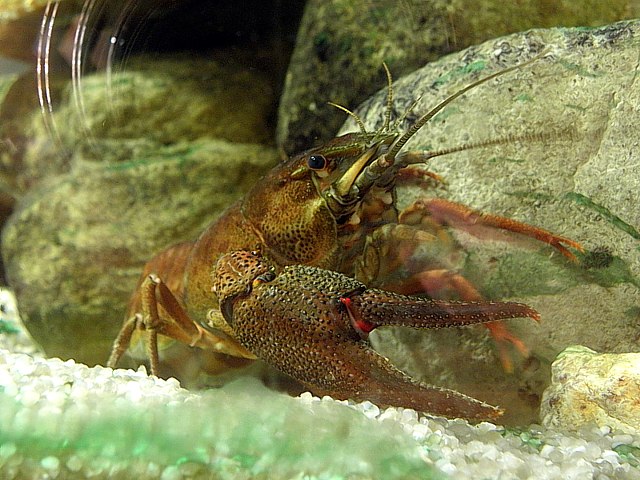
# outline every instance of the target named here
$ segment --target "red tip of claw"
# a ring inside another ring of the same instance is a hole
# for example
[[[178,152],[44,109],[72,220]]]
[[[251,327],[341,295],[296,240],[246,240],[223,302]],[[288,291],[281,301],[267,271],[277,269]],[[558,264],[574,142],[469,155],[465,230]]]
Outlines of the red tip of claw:
[[[351,324],[356,331],[362,339],[367,339],[369,333],[377,327],[377,326],[361,318],[357,318],[354,314],[353,310],[351,307],[351,298],[347,297],[340,297],[340,301],[344,306],[348,314]]]

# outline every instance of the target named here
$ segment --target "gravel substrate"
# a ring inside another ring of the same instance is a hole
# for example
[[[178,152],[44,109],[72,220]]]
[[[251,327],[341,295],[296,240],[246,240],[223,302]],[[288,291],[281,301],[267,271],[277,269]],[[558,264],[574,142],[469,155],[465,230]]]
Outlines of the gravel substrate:
[[[368,402],[355,404],[304,394],[297,399],[269,391],[252,379],[235,382],[221,389],[204,392],[186,392],[174,379],[164,380],[147,376],[144,370],[115,370],[40,357],[5,304],[0,331],[0,479],[28,478],[149,478],[169,480],[186,478],[273,479],[459,478],[472,479],[640,479],[640,437],[593,426],[570,435],[533,425],[521,432],[486,423],[473,426],[464,421],[427,417],[408,409],[396,408],[381,409]]]

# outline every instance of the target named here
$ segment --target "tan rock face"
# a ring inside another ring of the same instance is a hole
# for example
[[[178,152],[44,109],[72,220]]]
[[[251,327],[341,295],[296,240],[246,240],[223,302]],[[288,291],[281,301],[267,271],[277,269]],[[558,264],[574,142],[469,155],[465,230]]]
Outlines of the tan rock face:
[[[565,261],[547,247],[529,242],[516,242],[500,234],[481,240],[463,232],[453,232],[459,243],[458,255],[450,260],[451,268],[472,281],[487,298],[516,300],[529,304],[541,312],[542,323],[514,320],[508,324],[530,347],[532,355],[519,366],[516,376],[503,373],[490,344],[477,329],[422,334],[401,331],[387,334],[379,347],[396,362],[427,381],[448,386],[502,406],[517,416],[514,421],[534,420],[542,392],[548,383],[551,360],[568,345],[580,343],[604,352],[637,351],[640,287],[640,203],[632,199],[640,189],[637,122],[640,118],[640,87],[638,83],[638,49],[640,45],[640,22],[624,22],[599,29],[537,30],[497,39],[434,62],[394,83],[395,111],[400,116],[420,94],[421,100],[401,126],[403,130],[445,97],[481,76],[520,62],[546,48],[550,57],[483,85],[449,105],[408,143],[406,149],[438,149],[503,137],[543,133],[549,135],[543,142],[525,141],[434,158],[427,167],[447,180],[444,187],[407,191],[399,197],[404,205],[419,197],[444,197],[480,210],[537,225],[583,243],[587,251],[577,264]],[[384,89],[357,110],[370,131],[382,125],[386,93]],[[358,129],[351,120],[341,132]]]
[[[606,425],[633,434],[640,434],[640,353],[600,354],[586,347],[572,346],[563,351],[552,365],[552,384],[545,390],[540,412],[543,424],[549,427],[576,430],[586,424]]]
[[[48,2],[45,0],[4,0],[0,8],[0,22],[4,22],[18,19],[26,14],[45,7]]]
[[[18,197],[45,179],[61,173],[67,173],[79,164],[127,162],[161,146],[207,137],[242,143],[269,143],[273,134],[266,119],[270,116],[274,93],[266,76],[256,71],[249,71],[230,61],[223,64],[214,60],[191,58],[184,55],[160,59],[130,58],[127,62],[127,69],[108,75],[101,73],[88,74],[75,84],[51,75],[52,103],[42,110],[28,101],[38,93],[32,73],[16,79],[7,90],[3,112],[5,121],[0,127],[0,131],[16,148],[0,148],[0,161],[5,182]]]

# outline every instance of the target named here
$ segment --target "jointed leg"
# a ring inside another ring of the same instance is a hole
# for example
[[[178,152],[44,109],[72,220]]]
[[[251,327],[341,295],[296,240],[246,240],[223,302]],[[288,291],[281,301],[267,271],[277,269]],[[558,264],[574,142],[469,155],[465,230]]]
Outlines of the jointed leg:
[[[576,257],[567,247],[581,251],[585,250],[579,243],[565,237],[559,236],[541,228],[504,217],[475,211],[464,205],[443,199],[436,198],[427,200],[418,200],[400,215],[399,222],[414,224],[422,217],[428,217],[430,221],[434,221],[443,226],[448,225],[468,232],[477,236],[482,236],[482,227],[494,228],[511,232],[529,237],[550,245],[571,261],[577,261]]]
[[[122,357],[129,347],[133,333],[137,329],[142,329],[141,322],[142,322],[142,318],[140,314],[136,314],[126,320],[114,342],[112,348],[107,364],[108,367],[115,368]]]
[[[140,307],[142,311],[130,317],[124,324],[114,343],[107,365],[114,368],[128,348],[135,329],[145,332],[146,349],[149,357],[151,374],[157,375],[159,370],[158,333],[191,346],[207,346],[207,342],[203,341],[203,336],[213,336],[205,331],[190,319],[174,295],[159,277],[154,274],[148,274],[140,286]],[[162,306],[166,314],[161,317],[159,313],[158,305]]]
[[[407,295],[426,294],[434,298],[440,297],[443,291],[451,291],[463,301],[481,302],[486,300],[472,283],[463,276],[453,270],[453,265],[447,267],[447,256],[455,253],[456,246],[452,238],[447,234],[445,229],[438,229],[436,224],[429,217],[425,217],[416,225],[387,225],[377,230],[368,238],[361,264],[356,267],[356,277],[365,283],[372,283],[373,278],[377,287]],[[510,332],[503,322],[489,322],[484,325],[490,332],[498,347],[500,359],[504,369],[509,372],[513,370],[513,364],[509,348],[514,347],[525,357],[529,355],[529,351],[524,342]],[[410,257],[418,246],[425,248],[434,258],[424,258],[420,264],[415,266],[415,272],[406,277],[406,269],[411,270]],[[430,231],[420,230],[423,226]],[[398,273],[404,268],[404,275]]]
[[[408,278],[404,287],[413,293],[426,292],[432,295],[438,290],[450,289],[456,292],[461,299],[465,301],[479,302],[486,301],[474,285],[461,275],[457,273],[442,269],[443,270],[431,270],[420,272]],[[498,347],[500,359],[505,372],[513,372],[513,364],[508,345],[512,345],[524,357],[529,356],[529,350],[523,341],[511,332],[502,321],[495,321],[483,324],[490,332]]]

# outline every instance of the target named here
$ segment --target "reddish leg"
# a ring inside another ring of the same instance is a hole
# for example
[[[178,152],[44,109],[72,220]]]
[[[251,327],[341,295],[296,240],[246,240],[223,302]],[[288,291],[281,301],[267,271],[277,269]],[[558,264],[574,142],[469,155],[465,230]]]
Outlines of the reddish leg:
[[[461,275],[455,272],[455,262],[448,263],[450,259],[456,256],[457,246],[449,234],[421,210],[418,218],[412,218],[417,225],[387,225],[375,231],[368,240],[362,262],[356,270],[356,277],[365,283],[375,284],[384,289],[408,295],[425,293],[434,298],[438,298],[443,292],[449,290],[463,301],[486,301],[474,285]],[[503,368],[508,372],[513,371],[513,363],[510,349],[514,348],[524,356],[528,356],[529,351],[524,342],[508,330],[507,326],[502,322],[490,322],[485,324],[496,343]],[[410,264],[410,257],[418,246],[425,247],[433,259],[423,259],[419,270],[408,277],[404,275],[397,275],[399,269]],[[391,250],[388,245],[394,245]]]
[[[418,167],[410,166],[400,170],[395,178],[397,182],[408,183],[416,183],[424,188],[430,187],[434,182],[444,184],[446,183],[443,177],[433,172]]]
[[[577,258],[567,247],[583,252],[583,247],[578,243],[570,239],[556,235],[544,229],[503,217],[475,211],[463,205],[443,199],[419,200],[400,214],[398,221],[437,232],[439,227],[448,226],[465,231],[480,238],[491,234],[494,229],[507,231],[538,240],[551,246],[571,261],[576,262]],[[479,301],[483,299],[474,286],[463,277],[446,270],[436,270],[421,271],[408,280],[408,284],[414,286],[421,285],[423,291],[431,294],[440,288],[450,288],[456,291],[464,301]],[[508,343],[512,345],[526,357],[529,352],[524,343],[510,332],[503,323],[494,322],[487,325],[500,350],[500,356],[505,370],[511,371],[513,367],[507,348]]]
[[[585,250],[579,243],[565,237],[556,235],[544,229],[513,220],[508,218],[495,215],[482,213],[460,204],[443,199],[436,198],[427,200],[418,200],[400,215],[400,222],[413,224],[417,217],[428,217],[442,226],[448,226],[466,231],[480,238],[486,236],[487,228],[492,228],[511,232],[529,237],[550,245],[571,261],[577,262],[577,258],[567,247],[580,251]]]
[[[401,291],[405,294],[427,293],[433,296],[440,290],[454,290],[460,298],[465,301],[481,302],[486,300],[471,283],[461,275],[444,269],[419,272],[413,275],[401,284],[391,285],[385,285],[385,289],[390,287],[394,291]],[[505,371],[511,373],[513,369],[510,346],[514,347],[523,357],[527,357],[530,352],[524,342],[510,331],[502,321],[495,321],[483,324],[489,331],[498,348],[500,360]],[[539,317],[534,319],[539,321]]]
[[[252,354],[235,342],[231,342],[226,338],[217,336],[191,320],[178,301],[162,280],[153,274],[149,274],[140,286],[141,312],[132,316],[126,321],[114,343],[107,365],[114,368],[122,356],[129,347],[133,333],[137,330],[144,332],[150,365],[151,374],[157,375],[159,370],[158,337],[159,334],[176,340],[190,346],[208,349],[244,358],[255,358]],[[159,305],[164,311],[164,315],[159,314]]]

